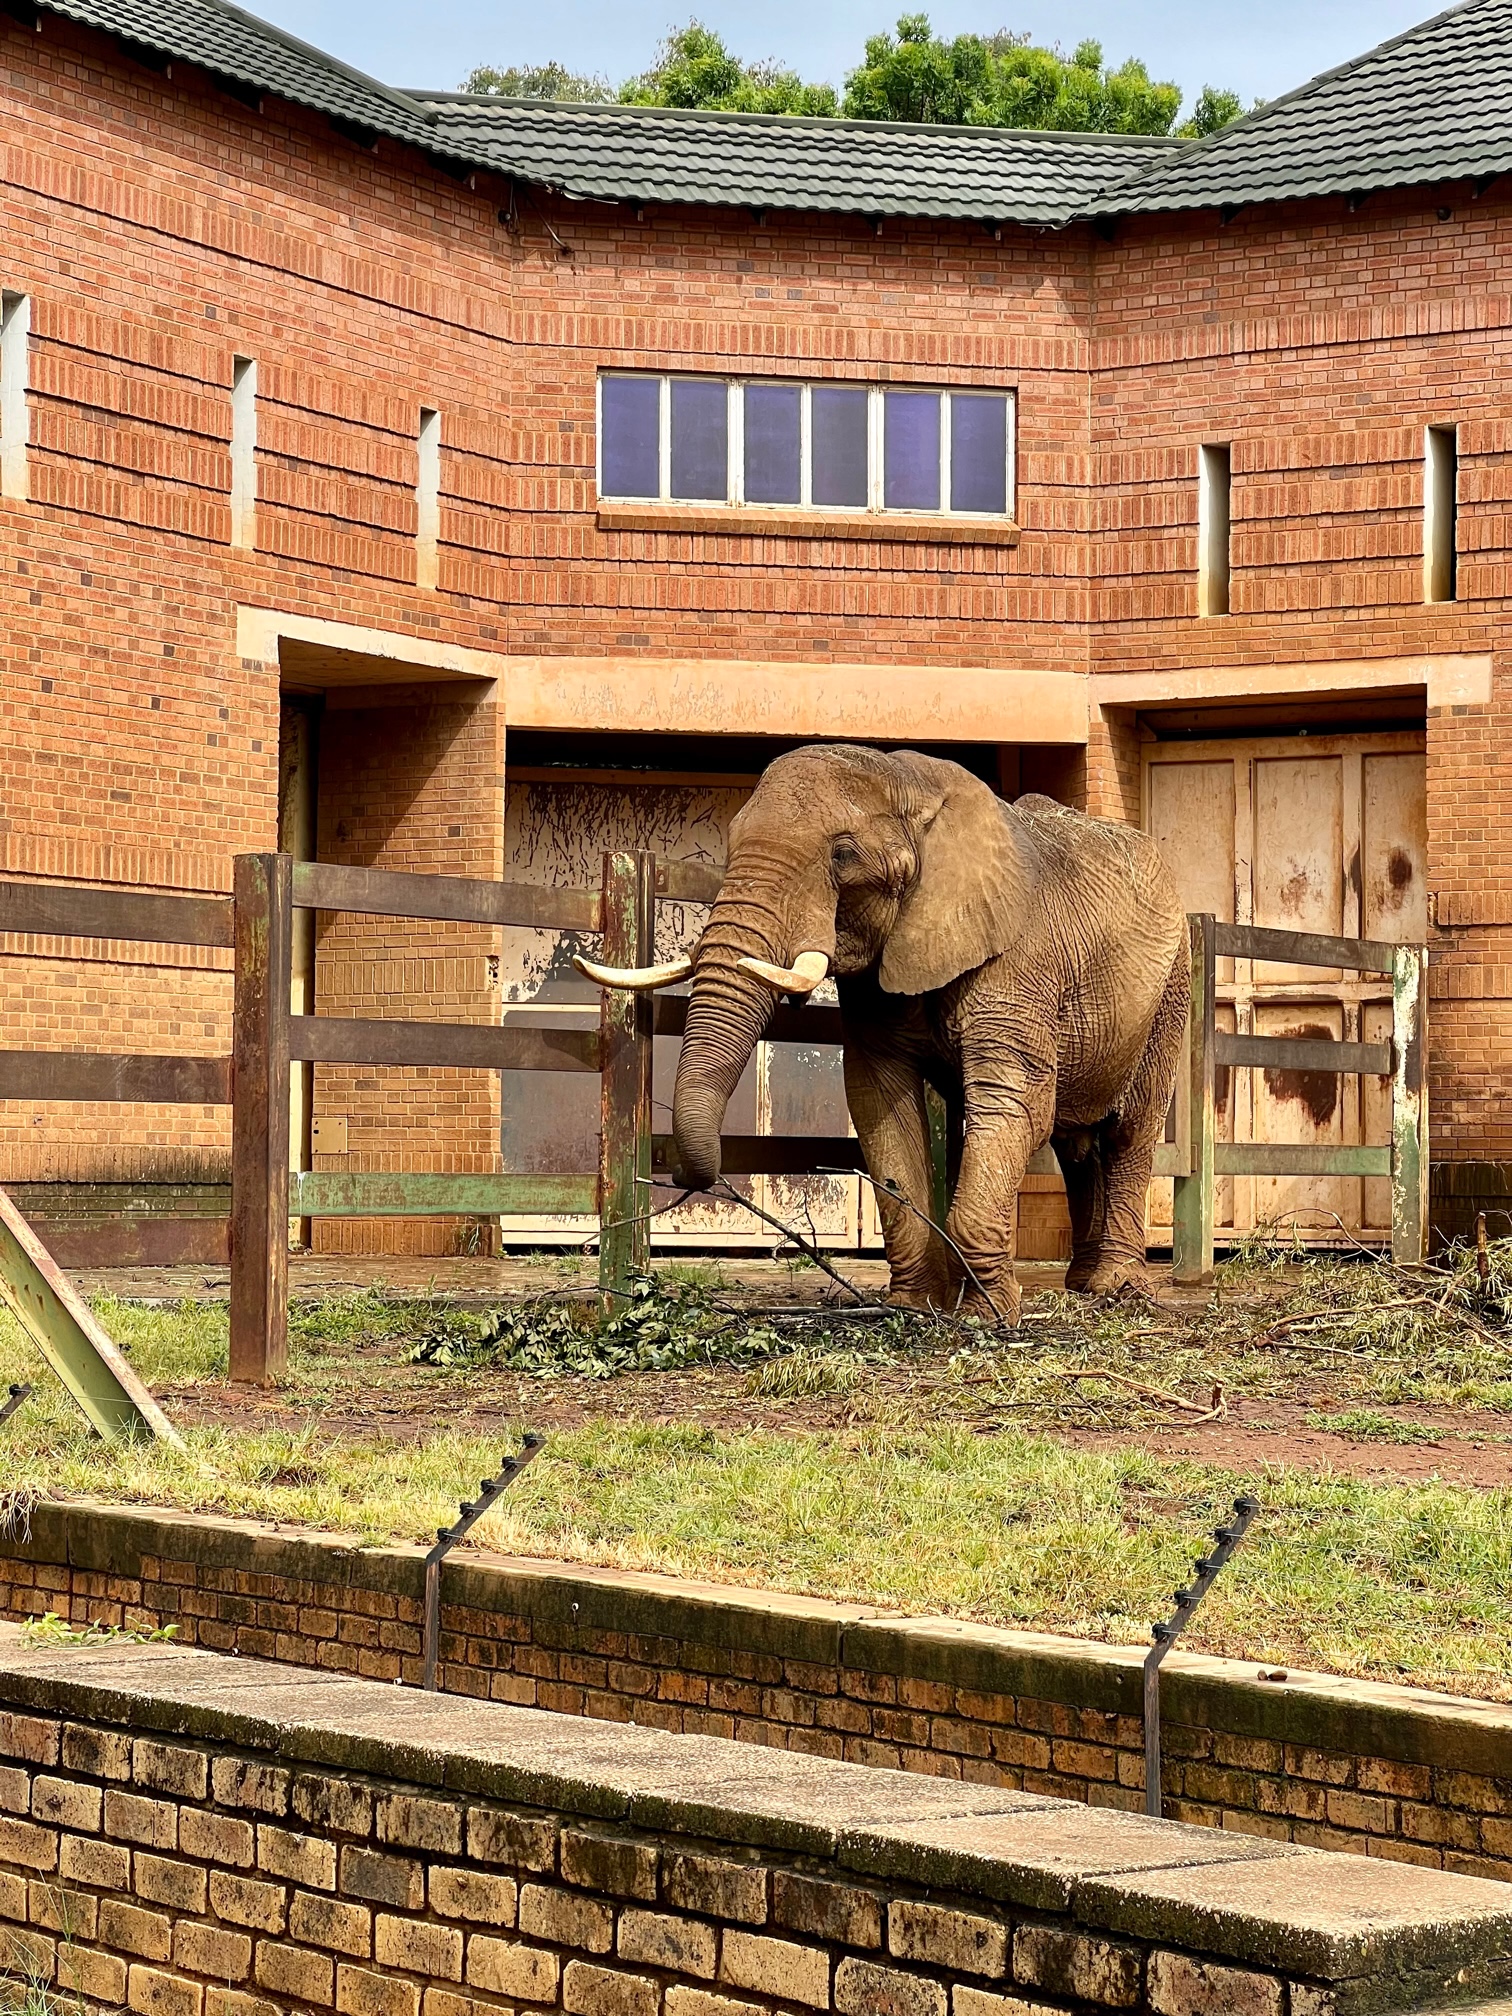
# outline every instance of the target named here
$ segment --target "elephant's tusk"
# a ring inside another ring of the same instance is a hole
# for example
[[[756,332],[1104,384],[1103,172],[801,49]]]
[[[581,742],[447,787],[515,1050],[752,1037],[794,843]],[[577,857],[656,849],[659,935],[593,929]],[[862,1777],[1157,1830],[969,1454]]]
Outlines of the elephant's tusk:
[[[579,972],[602,987],[638,991],[652,990],[675,984],[687,978],[693,970],[693,960],[685,955],[663,964],[625,969],[603,965],[575,954],[573,964]]]
[[[780,992],[804,995],[811,993],[827,976],[829,965],[828,956],[821,951],[807,951],[799,954],[791,968],[784,968],[753,957],[742,957],[737,961],[739,968],[761,978]]]

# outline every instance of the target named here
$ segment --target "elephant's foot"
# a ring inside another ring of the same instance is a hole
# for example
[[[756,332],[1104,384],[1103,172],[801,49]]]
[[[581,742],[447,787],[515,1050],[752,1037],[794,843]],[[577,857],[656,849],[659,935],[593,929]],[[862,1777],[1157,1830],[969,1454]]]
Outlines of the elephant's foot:
[[[1072,1256],[1063,1284],[1067,1293],[1093,1293],[1101,1291],[1091,1289],[1090,1284],[1101,1262],[1099,1253],[1095,1249]]]
[[[926,1313],[946,1315],[954,1313],[958,1298],[955,1291],[942,1282],[901,1281],[894,1279],[890,1284],[887,1299],[890,1306],[911,1309]]]
[[[1066,1283],[1067,1289],[1094,1297],[1109,1298],[1122,1293],[1148,1297],[1153,1297],[1153,1288],[1143,1259],[1107,1257],[1090,1266],[1083,1276],[1074,1283],[1069,1269]]]
[[[1015,1328],[1019,1325],[1022,1294],[1016,1281],[1011,1275],[990,1284],[990,1297],[970,1288],[962,1304],[961,1313],[986,1324]]]

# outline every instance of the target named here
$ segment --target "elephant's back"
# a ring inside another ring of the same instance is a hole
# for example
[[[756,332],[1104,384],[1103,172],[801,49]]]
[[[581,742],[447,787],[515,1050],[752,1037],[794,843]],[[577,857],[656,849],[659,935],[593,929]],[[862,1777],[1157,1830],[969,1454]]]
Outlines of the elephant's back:
[[[1185,913],[1175,881],[1154,841],[1141,830],[1121,822],[1092,817],[1034,793],[1018,800],[1011,809],[1031,832],[1045,877],[1067,901],[1084,930],[1096,924],[1121,936],[1127,933],[1142,944],[1152,941],[1165,955],[1165,971],[1185,934]]]

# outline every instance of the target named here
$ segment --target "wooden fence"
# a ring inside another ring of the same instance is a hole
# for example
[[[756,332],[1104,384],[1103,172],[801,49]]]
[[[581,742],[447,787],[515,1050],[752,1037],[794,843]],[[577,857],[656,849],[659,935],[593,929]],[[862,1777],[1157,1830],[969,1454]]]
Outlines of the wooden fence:
[[[605,990],[597,1031],[295,1015],[290,1008],[294,911],[301,909],[449,922],[562,929],[598,936],[604,962],[631,967],[652,961],[657,900],[710,902],[719,888],[719,871],[639,853],[606,853],[601,887],[566,889],[295,862],[281,853],[237,856],[232,898],[143,895],[75,885],[0,882],[0,931],[233,949],[233,1049],[230,1057],[108,1056],[62,1052],[0,1051],[0,1099],[232,1105],[230,1217],[200,1214],[124,1242],[132,1257],[162,1261],[230,1256],[232,1379],[271,1383],[286,1363],[289,1218],[572,1213],[599,1217],[600,1288],[612,1300],[649,1264],[652,1172],[670,1164],[671,1139],[652,1132],[651,1078],[653,1037],[683,1033],[686,998]],[[1196,1280],[1212,1268],[1216,1177],[1239,1172],[1390,1176],[1395,1256],[1421,1258],[1426,1231],[1425,951],[1233,926],[1192,918],[1194,956],[1190,1092],[1176,1101],[1175,1137],[1158,1148],[1154,1173],[1176,1178],[1174,1244],[1177,1279]],[[397,1171],[289,1172],[290,1073],[294,1062],[598,1073],[602,1092],[598,1169],[538,1174],[438,1174]],[[1393,974],[1394,1032],[1391,1045],[1218,1034],[1213,1016],[1216,957],[1258,957]],[[1215,1140],[1217,1065],[1389,1074],[1393,1088],[1390,1148],[1229,1144]],[[851,1137],[725,1136],[722,1162],[727,1175],[809,1174],[861,1169],[860,1145]],[[776,1006],[764,1040],[839,1043],[838,1008]],[[937,1173],[935,1209],[944,1210],[943,1173]],[[1055,1169],[1047,1148],[1030,1167]]]
[[[1234,1175],[1293,1175],[1390,1178],[1392,1256],[1401,1263],[1419,1262],[1427,1253],[1428,1105],[1426,1070],[1426,948],[1228,924],[1201,913],[1190,918],[1192,969],[1188,1083],[1178,1100],[1176,1172],[1173,1219],[1173,1271],[1177,1282],[1200,1282],[1213,1269],[1217,1178]],[[1290,965],[1389,974],[1392,980],[1392,1036],[1387,1044],[1230,1033],[1216,1030],[1216,963],[1219,957],[1261,959]],[[1382,1076],[1391,1082],[1390,1144],[1381,1146],[1219,1141],[1217,1137],[1217,1067]]]

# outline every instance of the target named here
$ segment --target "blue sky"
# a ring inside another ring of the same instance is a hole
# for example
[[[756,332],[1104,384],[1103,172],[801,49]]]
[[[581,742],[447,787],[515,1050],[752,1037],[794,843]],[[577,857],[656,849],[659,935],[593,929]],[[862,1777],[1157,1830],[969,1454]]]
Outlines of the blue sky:
[[[839,82],[859,57],[864,39],[921,0],[764,0],[759,8],[743,0],[557,0],[543,7],[512,0],[403,0],[243,0],[244,5],[391,84],[453,89],[475,63],[527,63],[559,58],[574,68],[606,72],[616,80],[644,66],[662,33],[696,13],[750,60],[774,55],[812,79]],[[928,10],[938,32],[1027,28],[1037,41],[1059,42],[1068,49],[1088,35],[1100,38],[1110,61],[1139,53],[1159,78],[1175,78],[1191,98],[1207,82],[1230,86],[1246,98],[1275,96],[1437,11],[1431,0],[1239,0],[1239,5],[1193,0],[949,0]]]

